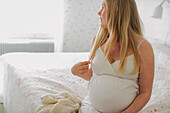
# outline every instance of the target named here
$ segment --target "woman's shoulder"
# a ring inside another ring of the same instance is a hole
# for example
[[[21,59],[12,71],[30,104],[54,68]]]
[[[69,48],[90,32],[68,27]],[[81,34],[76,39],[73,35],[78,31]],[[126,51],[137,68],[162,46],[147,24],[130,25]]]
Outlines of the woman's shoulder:
[[[138,49],[141,49],[142,48],[144,49],[144,48],[151,48],[151,44],[149,43],[149,41],[147,41],[147,39],[142,36],[137,34],[135,34],[136,42],[137,43]],[[144,48],[143,48],[144,47]]]
[[[149,41],[142,36],[138,36],[137,39],[138,50],[141,51],[144,49],[144,50],[147,49],[151,49],[152,47]]]
[[[142,58],[146,57],[144,58],[149,57],[153,57],[154,55],[152,46],[149,41],[146,40],[148,39],[143,38],[145,37],[139,36],[137,40],[138,47],[138,51],[141,58]]]

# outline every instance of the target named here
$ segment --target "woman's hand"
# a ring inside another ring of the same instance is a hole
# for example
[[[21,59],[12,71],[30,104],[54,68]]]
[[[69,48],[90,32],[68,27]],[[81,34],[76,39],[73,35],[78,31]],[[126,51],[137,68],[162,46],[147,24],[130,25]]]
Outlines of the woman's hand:
[[[89,64],[92,62],[88,61],[83,61],[85,62],[80,62],[76,64],[71,68],[71,72],[75,75],[80,77],[86,80],[90,80],[90,79],[92,75],[92,69],[90,68],[89,70]]]

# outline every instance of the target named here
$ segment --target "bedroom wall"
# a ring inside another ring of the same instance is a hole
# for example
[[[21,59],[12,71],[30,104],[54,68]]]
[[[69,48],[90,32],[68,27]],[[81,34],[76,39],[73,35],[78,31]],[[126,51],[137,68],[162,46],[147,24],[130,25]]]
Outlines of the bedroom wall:
[[[145,38],[153,40],[156,40],[165,44],[170,45],[170,3],[167,2],[167,1],[165,2],[164,3],[162,7],[163,7],[163,12],[162,19],[157,19],[152,17],[154,11],[157,6],[160,5],[163,0],[138,0],[138,5],[142,21],[143,21],[144,33]],[[170,0],[169,1],[170,2]]]
[[[64,34],[63,51],[66,52],[85,52],[90,50],[90,45],[92,37],[95,36],[98,30],[100,24],[100,20],[98,15],[97,14],[100,9],[101,5],[100,5],[102,0],[65,0],[64,3]],[[170,8],[170,4],[166,1],[163,6],[164,10],[162,19],[156,19],[151,17],[156,6],[160,4],[163,0],[135,0],[137,1],[137,5],[143,22],[144,34],[145,38],[153,40],[157,40],[163,43],[166,43],[170,45],[170,36],[169,34],[168,36],[168,31],[170,35]]]
[[[100,23],[99,17],[97,14],[100,8],[101,0],[64,0],[64,36],[63,51],[66,52],[80,52],[89,51],[90,49],[90,45],[92,37],[95,36],[98,31],[99,25],[99,21]]]

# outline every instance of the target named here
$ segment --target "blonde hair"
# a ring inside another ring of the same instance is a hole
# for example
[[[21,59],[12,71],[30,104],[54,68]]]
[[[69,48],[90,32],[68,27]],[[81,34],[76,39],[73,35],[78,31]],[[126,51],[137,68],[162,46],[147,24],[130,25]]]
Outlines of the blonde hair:
[[[105,60],[107,59],[109,60],[110,55],[109,53],[111,49],[111,47],[117,43],[115,42],[119,42],[120,46],[120,62],[117,72],[124,72],[126,63],[127,62],[126,58],[126,54],[129,47],[133,52],[134,54],[135,63],[134,66],[135,67],[132,73],[130,74],[134,74],[138,72],[139,68],[140,61],[140,57],[137,48],[137,40],[135,36],[134,35],[133,36],[134,32],[142,36],[143,36],[141,28],[141,25],[139,16],[135,0],[105,0],[104,3],[105,1],[107,11],[106,13],[107,29],[101,28],[99,30],[95,39],[95,41],[91,50],[91,54],[89,60],[93,60],[96,51],[100,46],[106,42],[108,35],[109,37],[107,43],[106,43],[104,48]],[[117,9],[118,7],[118,11]]]

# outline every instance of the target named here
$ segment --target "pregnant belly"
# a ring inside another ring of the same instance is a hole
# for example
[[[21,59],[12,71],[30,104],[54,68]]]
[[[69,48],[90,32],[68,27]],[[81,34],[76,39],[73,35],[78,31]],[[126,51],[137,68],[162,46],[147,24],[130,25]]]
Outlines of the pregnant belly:
[[[90,82],[89,87],[89,97],[93,107],[102,112],[107,113],[118,113],[122,111],[128,107],[132,102],[135,98],[138,92],[138,88],[139,89],[137,84],[130,80],[122,79],[117,77],[105,75],[99,76],[94,75]]]

